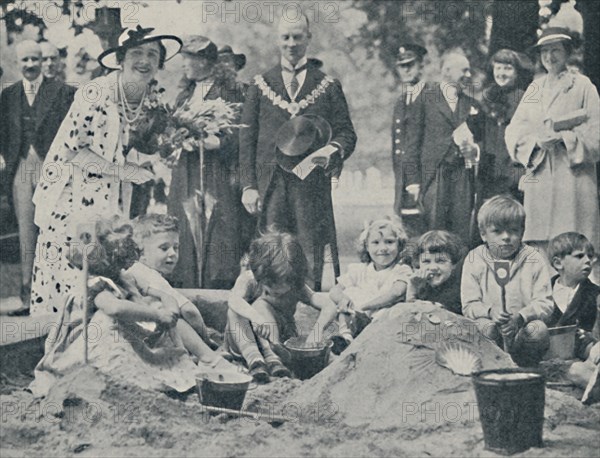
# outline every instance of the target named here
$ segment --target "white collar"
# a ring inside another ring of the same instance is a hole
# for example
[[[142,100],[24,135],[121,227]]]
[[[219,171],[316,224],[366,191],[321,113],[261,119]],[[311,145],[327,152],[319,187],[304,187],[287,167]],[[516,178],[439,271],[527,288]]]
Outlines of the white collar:
[[[424,89],[425,83],[424,81],[420,81],[414,84],[406,84],[405,88],[406,92],[406,93],[411,95],[411,100],[414,101],[422,91]]]
[[[43,81],[43,75],[41,72],[40,74],[35,80],[31,81],[27,80],[28,79],[23,78],[23,86],[26,92],[27,91],[31,91],[33,88],[33,92],[37,94],[37,92],[39,88]]]
[[[283,57],[281,57],[281,67],[289,70],[293,70],[297,68],[299,68],[307,64],[307,58],[308,57],[304,56],[298,62],[295,66],[291,64],[288,60]]]

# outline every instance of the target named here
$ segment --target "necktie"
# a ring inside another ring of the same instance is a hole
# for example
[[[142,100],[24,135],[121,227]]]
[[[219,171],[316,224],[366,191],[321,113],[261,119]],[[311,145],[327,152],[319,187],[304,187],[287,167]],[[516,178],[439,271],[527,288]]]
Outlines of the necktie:
[[[32,83],[28,84],[25,90],[25,92],[27,99],[29,105],[32,106],[34,102],[35,98],[35,97],[34,87]]]
[[[290,88],[289,90],[290,94],[290,98],[293,100],[297,94],[299,87],[299,82],[297,78],[297,75],[306,69],[306,64],[304,65],[294,69],[285,68],[285,71],[292,73],[292,78],[290,82]]]

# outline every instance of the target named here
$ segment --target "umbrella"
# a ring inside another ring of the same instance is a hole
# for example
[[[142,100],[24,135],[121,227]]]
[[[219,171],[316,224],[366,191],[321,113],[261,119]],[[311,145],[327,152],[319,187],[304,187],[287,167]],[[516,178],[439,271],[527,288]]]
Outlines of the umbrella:
[[[473,243],[476,238],[476,231],[478,230],[477,219],[477,214],[479,202],[478,177],[478,164],[474,163],[468,170],[469,176],[471,183],[471,188],[473,189],[472,206],[470,217],[469,226],[469,243]]]
[[[198,283],[199,287],[203,288],[203,277],[205,261],[205,251],[207,235],[207,231],[214,208],[217,202],[216,198],[206,191],[204,179],[204,141],[199,141],[200,167],[200,189],[183,202],[183,208],[188,221],[194,242],[195,248],[198,273]]]

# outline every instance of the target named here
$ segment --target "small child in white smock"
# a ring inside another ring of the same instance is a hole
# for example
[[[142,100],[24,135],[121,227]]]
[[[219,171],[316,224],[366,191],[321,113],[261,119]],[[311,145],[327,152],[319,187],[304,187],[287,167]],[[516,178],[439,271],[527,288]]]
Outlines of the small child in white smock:
[[[332,338],[333,344],[332,351],[337,354],[344,350],[363,329],[368,324],[379,316],[382,310],[404,300],[412,271],[411,266],[401,263],[401,254],[405,247],[408,238],[400,220],[394,216],[368,222],[359,237],[358,246],[361,263],[350,264],[346,273],[337,278],[338,283],[330,290],[330,297],[337,305],[339,314],[338,319],[339,330],[337,335]]]

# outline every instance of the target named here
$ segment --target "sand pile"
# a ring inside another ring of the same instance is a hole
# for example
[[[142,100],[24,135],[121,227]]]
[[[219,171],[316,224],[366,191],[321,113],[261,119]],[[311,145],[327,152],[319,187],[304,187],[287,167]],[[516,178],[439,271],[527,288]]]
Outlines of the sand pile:
[[[480,335],[471,321],[446,311],[430,303],[421,302],[412,304],[403,304],[390,309],[384,317],[368,326],[358,338],[325,370],[302,386],[292,397],[293,401],[304,405],[316,401],[320,409],[335,411],[339,419],[349,426],[358,426],[381,430],[392,428],[426,429],[433,425],[437,427],[445,423],[477,422],[477,407],[472,383],[469,377],[458,376],[435,362],[435,350],[446,342],[455,342],[470,348],[481,357],[484,369],[490,369],[514,366],[510,358],[498,348]]]
[[[268,415],[259,420],[234,418],[226,415],[211,416],[202,411],[195,392],[186,400],[172,399],[160,393],[148,392],[115,381],[91,368],[83,368],[61,379],[44,400],[36,400],[30,393],[15,391],[8,395],[1,394],[0,456],[91,456],[340,456],[497,456],[483,450],[483,437],[470,378],[457,376],[433,362],[434,348],[445,340],[457,340],[483,354],[483,368],[506,367],[512,364],[507,356],[486,341],[481,339],[467,321],[429,305],[408,305],[391,310],[387,319],[371,324],[346,352],[321,373],[307,381],[280,379],[248,391],[244,408],[254,410],[258,408],[289,416],[293,420],[276,427],[268,423]],[[573,397],[547,388],[544,432],[545,448],[526,451],[525,456],[559,456],[580,457],[595,456],[600,446],[600,405],[585,407]]]

